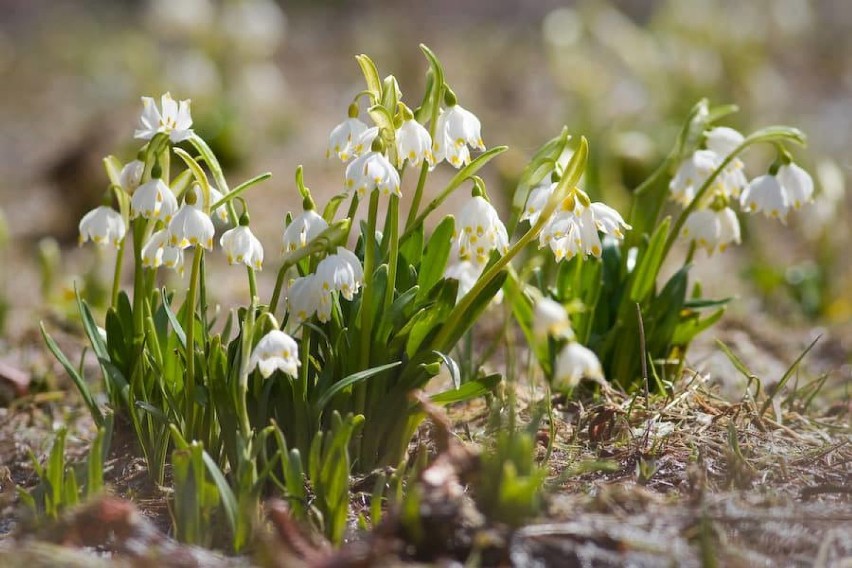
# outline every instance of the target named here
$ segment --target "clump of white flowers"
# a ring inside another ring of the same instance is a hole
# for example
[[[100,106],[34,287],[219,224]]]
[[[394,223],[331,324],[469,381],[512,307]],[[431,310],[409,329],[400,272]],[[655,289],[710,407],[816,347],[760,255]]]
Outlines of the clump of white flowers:
[[[712,255],[716,251],[724,251],[729,245],[741,243],[740,223],[732,205],[739,204],[742,211],[750,213],[760,212],[769,217],[785,221],[790,209],[796,209],[813,200],[813,182],[811,176],[794,162],[786,151],[781,150],[778,159],[767,174],[756,177],[750,183],[747,179],[744,164],[737,155],[746,147],[746,140],[740,132],[728,127],[715,127],[704,133],[704,147],[696,150],[682,161],[669,186],[670,198],[689,211],[679,234]]]

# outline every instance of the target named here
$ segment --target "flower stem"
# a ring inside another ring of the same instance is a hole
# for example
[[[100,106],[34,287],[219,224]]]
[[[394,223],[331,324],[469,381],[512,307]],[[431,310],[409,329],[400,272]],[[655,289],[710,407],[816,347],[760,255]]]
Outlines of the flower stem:
[[[429,164],[424,160],[421,169],[417,185],[407,218],[405,228],[407,232],[417,218],[417,213],[421,203],[426,180],[429,168]]]
[[[373,276],[375,269],[375,240],[379,192],[374,190],[371,194],[368,214],[367,229],[364,238],[364,276],[365,280],[363,296],[361,307],[361,369],[368,369],[370,362],[370,353],[372,329],[372,303],[374,291],[372,288]]]
[[[117,304],[119,294],[123,264],[123,258],[127,240],[126,238],[121,240],[116,256],[110,303],[111,307],[115,308]]]
[[[184,307],[185,311],[186,357],[185,406],[186,428],[185,433],[188,437],[192,437],[192,431],[194,427],[195,413],[194,403],[195,381],[194,341],[195,315],[195,308],[197,289],[203,251],[202,247],[196,246],[195,249],[189,287]]]
[[[250,303],[253,304],[258,300],[257,283],[256,275],[255,270],[251,267],[247,265],[247,272],[249,285],[250,295]]]
[[[396,281],[396,275],[398,268],[399,244],[399,198],[394,194],[390,198],[388,214],[389,228],[385,237],[389,240],[388,253],[388,275],[383,306],[383,314],[388,311],[393,301]]]

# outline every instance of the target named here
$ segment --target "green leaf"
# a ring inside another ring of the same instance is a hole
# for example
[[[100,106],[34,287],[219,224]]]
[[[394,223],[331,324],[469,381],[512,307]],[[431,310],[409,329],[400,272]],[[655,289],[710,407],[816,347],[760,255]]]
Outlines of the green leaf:
[[[202,450],[202,457],[204,464],[211,476],[216,487],[230,528],[233,534],[237,534],[238,522],[238,505],[237,500],[231,488],[219,467],[213,459],[206,451]]]
[[[254,177],[240,184],[227,194],[224,194],[222,198],[210,205],[210,211],[217,209],[221,206],[229,203],[252,187],[271,178],[272,174],[269,172],[265,172]]]
[[[821,335],[818,335],[788,368],[765,401],[760,410],[760,416],[763,416],[767,410],[772,404],[775,395],[781,391],[806,355],[809,353],[821,338]]]
[[[104,422],[103,415],[95,402],[87,382],[85,380],[67,358],[56,343],[47,332],[42,321],[40,327],[41,333],[48,348],[69,375],[74,383],[88,408],[93,419],[98,427],[102,426]]]
[[[360,54],[355,57],[363,73],[367,87],[373,98],[374,103],[379,103],[382,99],[382,85],[376,65],[366,54]]]
[[[631,276],[632,282],[629,295],[630,303],[642,303],[653,290],[660,268],[664,259],[665,245],[671,223],[671,219],[667,217],[657,228],[653,234],[647,247],[640,252],[637,266]]]
[[[431,402],[440,405],[445,405],[462,402],[483,396],[493,391],[503,378],[498,372],[466,383],[455,389],[435,394],[430,397]]]
[[[195,159],[187,151],[174,146],[173,150],[185,163],[189,169],[193,172],[194,177],[201,187],[203,198],[203,209],[210,212],[212,203],[210,201],[210,185],[206,175],[201,167]]]
[[[680,323],[675,330],[672,339],[672,344],[677,345],[685,345],[692,341],[692,339],[719,321],[725,312],[725,308],[721,308],[704,318],[691,318]]]
[[[335,395],[349,386],[401,365],[401,361],[399,361],[375,367],[359,372],[350,375],[333,384],[328,390],[324,392],[315,405],[315,410],[318,415]]]
[[[186,349],[186,335],[181,324],[171,308],[166,290],[166,288],[162,288],[161,293],[164,311],[183,348]]]
[[[428,240],[423,255],[418,276],[419,291],[417,295],[418,302],[426,297],[436,283],[442,279],[445,271],[451,250],[453,233],[455,229],[455,219],[449,214],[437,226]]]

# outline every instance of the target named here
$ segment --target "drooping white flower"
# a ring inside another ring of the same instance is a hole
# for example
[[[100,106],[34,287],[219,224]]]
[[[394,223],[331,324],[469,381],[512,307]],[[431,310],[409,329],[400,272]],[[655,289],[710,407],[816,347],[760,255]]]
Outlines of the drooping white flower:
[[[226,224],[230,222],[230,221],[226,204],[222,204],[211,211],[211,216],[218,218],[221,223]],[[208,205],[211,206],[224,198],[224,194],[215,187],[208,184],[209,194],[209,201]],[[199,183],[193,183],[191,190],[195,196],[196,202],[200,204],[203,203],[203,191]]]
[[[698,191],[716,168],[719,162],[719,155],[711,150],[697,150],[690,156],[682,161],[675,175],[672,179],[669,186],[672,199],[685,207],[691,203]]]
[[[449,264],[445,270],[444,277],[448,279],[453,279],[459,281],[456,302],[457,302],[472,289],[484,269],[485,265],[467,260],[459,260]]]
[[[493,206],[483,196],[474,196],[465,205],[460,212],[457,223],[456,232],[458,257],[463,260],[467,259],[482,265],[486,264],[492,251],[496,250],[504,255],[508,250],[508,235],[505,227]]]
[[[785,220],[790,206],[789,196],[777,177],[771,174],[767,174],[758,177],[751,181],[748,186],[741,194],[740,203],[743,210],[750,212],[762,212],[767,216]]]
[[[131,198],[131,219],[141,216],[147,219],[157,219],[168,223],[172,218],[178,208],[177,201],[170,188],[160,178],[154,178],[137,188]]]
[[[140,185],[144,173],[145,165],[142,161],[137,159],[131,161],[124,165],[119,175],[119,183],[124,190],[129,193],[133,193]]]
[[[485,146],[481,136],[481,125],[479,119],[472,113],[458,105],[452,105],[441,113],[437,120],[432,148],[436,164],[445,159],[457,169],[470,163],[470,153],[468,147],[485,151]]]
[[[354,253],[342,247],[338,247],[336,253],[326,256],[317,267],[315,277],[324,293],[328,294],[335,291],[340,292],[346,299],[351,301],[362,285],[364,278],[363,269],[360,261]]]
[[[574,335],[568,314],[564,306],[560,303],[544,296],[535,303],[533,322],[533,332],[535,337],[540,340],[550,337],[557,339],[573,339]]]
[[[168,134],[171,141],[177,144],[193,135],[189,100],[183,100],[177,103],[168,92],[161,96],[161,110],[157,108],[156,102],[150,97],[142,97],[143,111],[140,117],[139,128],[135,130],[134,136],[139,139],[150,140],[158,133],[163,132]]]
[[[332,301],[331,294],[324,291],[315,273],[295,279],[289,287],[287,297],[288,311],[296,323],[301,323],[316,314],[319,321],[324,323],[330,320]]]
[[[345,178],[345,186],[347,191],[355,191],[360,197],[364,197],[367,193],[373,190],[378,190],[384,195],[394,194],[401,197],[399,175],[397,171],[387,158],[380,152],[371,151],[350,162],[346,169]]]
[[[540,247],[549,246],[558,262],[564,259],[570,259],[581,252],[586,256],[590,255],[600,258],[603,248],[598,231],[618,239],[624,239],[623,231],[631,228],[616,210],[598,201],[586,206],[570,195],[560,205],[553,217],[544,228],[539,236]]]
[[[110,207],[106,206],[100,206],[85,214],[79,223],[79,241],[81,245],[89,240],[100,246],[111,244],[118,247],[125,235],[126,229],[124,221],[119,213]]]
[[[624,238],[623,230],[630,230],[632,227],[626,223],[622,217],[616,210],[601,202],[593,202],[588,208],[591,212],[597,230],[605,234],[611,235],[619,240]]]
[[[227,259],[230,264],[242,263],[258,271],[262,270],[263,254],[264,256],[263,248],[260,242],[253,234],[248,225],[240,225],[223,233],[220,239],[220,245],[226,253]]]
[[[355,152],[354,147],[361,142],[361,137],[367,131],[368,126],[356,117],[349,117],[333,129],[329,135],[328,146],[326,157],[330,157],[333,154],[337,155],[341,161],[346,162],[360,154],[360,152]]]
[[[744,142],[744,137],[741,133],[734,129],[729,127],[715,127],[705,133],[707,148],[719,155],[724,157],[732,152]]]
[[[378,127],[374,126],[366,129],[357,139],[353,139],[351,151],[353,157],[357,157],[363,155],[365,152],[370,150],[374,141],[377,137],[379,131]]]
[[[740,229],[739,222],[734,211],[728,207],[716,211],[709,209],[699,209],[690,214],[685,223],[681,232],[682,236],[696,243],[696,245],[704,248],[710,256],[717,250],[723,252],[732,243],[738,244],[740,240]]]
[[[142,262],[143,266],[149,268],[156,268],[160,266],[164,266],[182,272],[184,258],[182,249],[168,244],[170,236],[167,229],[163,229],[154,233],[144,245],[141,252]]]
[[[434,158],[432,152],[432,141],[430,136],[428,130],[414,119],[405,120],[396,132],[397,167],[401,169],[406,159],[412,167],[418,167],[424,160],[430,165],[434,164]]]
[[[180,208],[169,223],[168,228],[170,236],[169,243],[173,247],[184,248],[191,246],[199,246],[212,251],[215,229],[210,217],[195,204],[185,202]]]
[[[795,209],[799,209],[802,205],[813,201],[814,186],[812,178],[809,173],[795,163],[785,164],[780,166],[776,176],[787,194],[789,206]]]
[[[299,249],[318,236],[323,231],[328,228],[328,223],[318,214],[314,210],[310,209],[304,211],[292,220],[292,221],[286,228],[283,235],[283,247],[285,252],[291,252]]]
[[[248,367],[249,373],[257,368],[264,378],[268,378],[274,371],[279,370],[293,377],[297,376],[297,370],[301,363],[298,354],[298,346],[294,339],[284,332],[279,330],[272,330],[259,341],[252,352]]]
[[[528,196],[526,205],[524,211],[521,216],[520,220],[528,220],[532,226],[537,222],[542,210],[546,205],[557,185],[556,183],[544,182],[533,189]]]
[[[577,342],[571,342],[566,345],[556,358],[553,382],[553,387],[557,389],[575,387],[584,378],[592,378],[603,379],[603,371],[599,360],[595,353]]]

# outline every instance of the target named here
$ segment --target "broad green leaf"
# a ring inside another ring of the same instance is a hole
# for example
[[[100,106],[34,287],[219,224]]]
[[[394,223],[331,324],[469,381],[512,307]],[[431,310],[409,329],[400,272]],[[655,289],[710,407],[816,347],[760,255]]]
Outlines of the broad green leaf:
[[[423,255],[418,276],[418,284],[420,288],[417,297],[419,301],[426,297],[433,287],[444,275],[451,250],[453,233],[455,229],[455,219],[449,214],[437,226],[428,240]]]
[[[315,405],[315,409],[318,415],[322,410],[335,395],[351,385],[367,379],[383,372],[401,365],[400,361],[395,362],[375,367],[359,372],[350,375],[333,384],[328,390],[324,392]]]
[[[205,465],[213,480],[217,490],[230,528],[233,534],[237,534],[238,524],[238,506],[237,499],[222,472],[214,460],[206,451],[202,450],[202,458]]]
[[[711,314],[703,318],[696,317],[688,319],[680,323],[675,330],[671,342],[675,345],[685,345],[692,341],[692,339],[719,321],[725,312],[724,307],[715,311]]]
[[[637,265],[632,275],[632,281],[629,296],[630,303],[643,302],[652,291],[658,274],[664,258],[665,245],[671,222],[671,218],[666,218],[658,227],[652,236],[646,248],[640,251]]]
[[[493,391],[503,378],[500,374],[496,373],[466,383],[455,389],[439,393],[430,397],[431,402],[440,405],[445,405],[462,402],[483,396]]]

